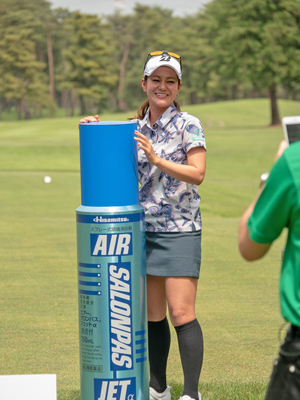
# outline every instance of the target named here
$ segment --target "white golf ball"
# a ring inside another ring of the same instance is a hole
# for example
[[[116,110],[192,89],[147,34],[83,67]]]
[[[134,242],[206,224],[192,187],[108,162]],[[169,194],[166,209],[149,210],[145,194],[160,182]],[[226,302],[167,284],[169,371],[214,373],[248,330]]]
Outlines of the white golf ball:
[[[49,176],[45,176],[44,179],[45,184],[46,183],[50,183],[51,181],[51,177]]]

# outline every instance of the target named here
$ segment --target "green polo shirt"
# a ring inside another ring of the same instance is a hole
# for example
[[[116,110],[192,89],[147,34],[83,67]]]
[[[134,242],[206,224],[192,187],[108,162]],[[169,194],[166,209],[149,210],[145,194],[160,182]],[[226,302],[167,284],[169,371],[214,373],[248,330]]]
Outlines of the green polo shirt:
[[[300,142],[296,142],[288,147],[274,165],[264,188],[248,221],[248,226],[251,239],[257,243],[266,244],[272,243],[281,233],[284,227],[288,227],[288,234],[280,278],[280,298],[281,312],[284,318],[294,325],[300,326]]]

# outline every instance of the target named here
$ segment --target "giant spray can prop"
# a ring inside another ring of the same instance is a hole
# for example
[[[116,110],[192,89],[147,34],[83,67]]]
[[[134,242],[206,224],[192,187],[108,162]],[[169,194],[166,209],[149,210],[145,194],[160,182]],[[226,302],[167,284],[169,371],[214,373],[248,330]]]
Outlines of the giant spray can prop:
[[[147,332],[145,245],[144,210],[138,203],[137,151],[134,133],[137,124],[133,122],[98,122],[79,124],[81,179],[81,197],[82,205],[76,210],[77,224],[79,315],[81,400],[149,400],[149,392]]]

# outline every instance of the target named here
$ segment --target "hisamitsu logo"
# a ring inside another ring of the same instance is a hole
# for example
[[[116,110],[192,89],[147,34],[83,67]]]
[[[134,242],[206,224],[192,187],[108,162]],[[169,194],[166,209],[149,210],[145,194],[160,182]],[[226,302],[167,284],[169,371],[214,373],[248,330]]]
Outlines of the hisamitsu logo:
[[[127,222],[131,221],[126,217],[111,217],[103,218],[101,215],[100,217],[96,216],[97,217],[93,218],[93,222],[100,223],[114,223]]]
[[[125,233],[123,234],[90,234],[91,252],[91,256],[111,256],[132,255],[132,233]]]

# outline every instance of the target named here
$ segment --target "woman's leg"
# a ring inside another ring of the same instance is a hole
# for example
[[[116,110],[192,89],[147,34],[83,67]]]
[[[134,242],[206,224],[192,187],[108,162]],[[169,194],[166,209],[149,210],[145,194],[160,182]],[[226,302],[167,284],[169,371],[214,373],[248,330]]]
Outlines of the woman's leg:
[[[166,373],[167,361],[170,345],[170,334],[169,325],[166,316],[165,278],[147,275],[147,294],[148,316],[148,328],[149,350],[150,380],[150,386],[159,393],[161,393],[165,391],[167,387],[166,382]]]
[[[183,395],[187,395],[194,399],[198,399],[198,384],[203,361],[203,338],[201,328],[195,314],[195,305],[198,279],[185,277],[166,278],[166,293],[170,316],[171,321],[174,326],[176,331],[184,376],[184,386]]]

